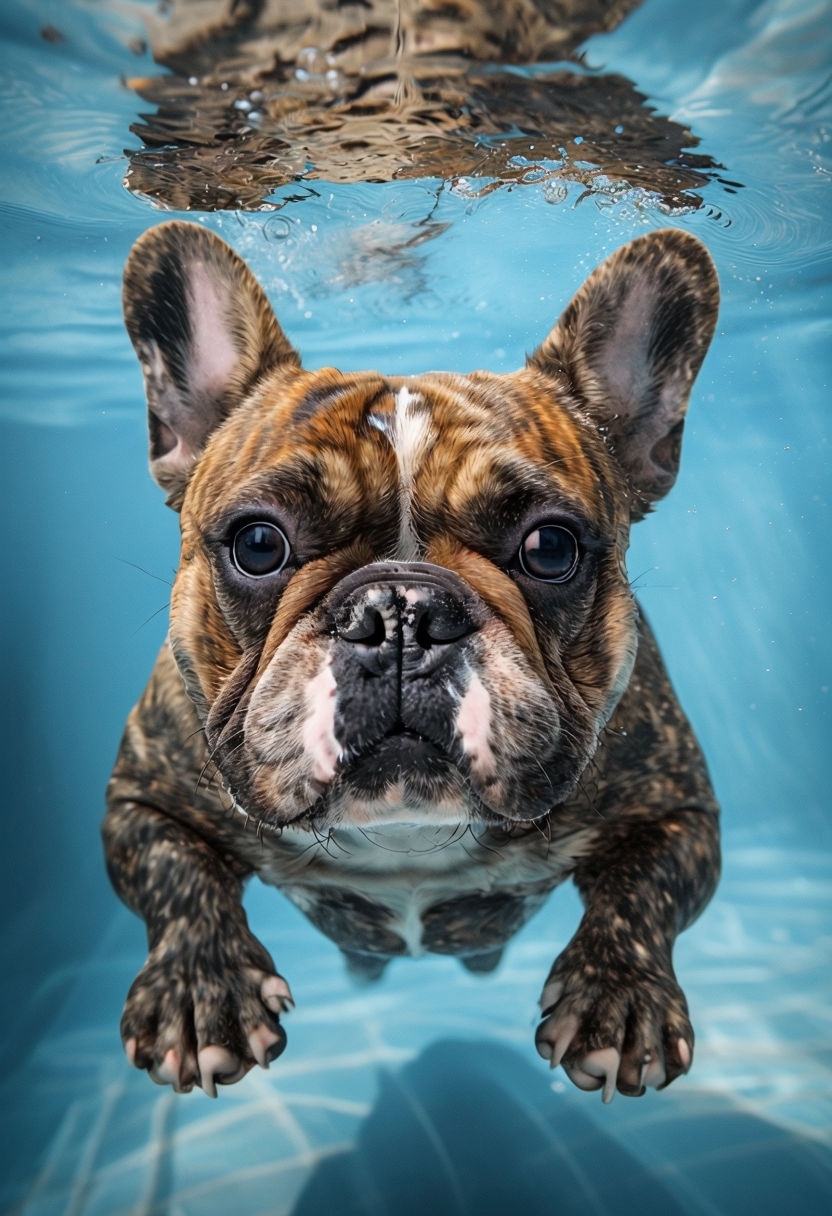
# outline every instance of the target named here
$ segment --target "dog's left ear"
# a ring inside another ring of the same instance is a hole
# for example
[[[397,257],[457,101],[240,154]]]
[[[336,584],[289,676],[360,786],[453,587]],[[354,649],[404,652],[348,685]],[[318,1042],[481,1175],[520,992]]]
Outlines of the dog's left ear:
[[[168,495],[169,504],[178,508],[193,464],[213,430],[237,407],[261,376],[281,364],[300,368],[300,359],[281,330],[264,292],[246,265],[224,241],[198,224],[173,221],[149,229],[133,246],[124,272],[123,301],[125,324],[143,370],[147,398],[151,473]]]
[[[716,322],[719,294],[717,274],[706,248],[693,235],[667,228],[637,239],[620,249],[597,268],[570,303],[552,332],[527,362],[567,386],[602,430],[636,494],[631,514],[638,519],[673,486],[678,471],[684,420],[691,388],[711,340]]]

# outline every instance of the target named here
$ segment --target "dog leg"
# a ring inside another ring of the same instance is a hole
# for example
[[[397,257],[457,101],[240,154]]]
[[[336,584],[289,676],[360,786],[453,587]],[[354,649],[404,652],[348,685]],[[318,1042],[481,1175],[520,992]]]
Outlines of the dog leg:
[[[543,1017],[536,1034],[537,1051],[555,1067],[560,1063],[579,1089],[603,1089],[603,1101],[610,1101],[616,1090],[635,1097],[649,1087],[662,1088],[687,1071],[692,1061],[694,1037],[683,992],[676,981],[672,965],[672,948],[676,935],[697,916],[712,894],[720,866],[716,816],[703,810],[678,810],[654,821],[624,821],[613,828],[600,849],[580,865],[574,876],[587,908],[576,935],[555,962],[541,996]]]
[[[149,957],[129,991],[120,1029],[128,1058],[160,1084],[170,1084],[180,1093],[199,1085],[209,1096],[216,1096],[216,1085],[237,1082],[256,1062],[264,1068],[282,1052],[287,1038],[278,1017],[293,1005],[288,984],[277,972],[267,951],[250,932],[241,902],[242,879],[221,856],[188,827],[149,806],[127,800],[111,802],[103,828],[109,875],[120,897],[147,922]]]

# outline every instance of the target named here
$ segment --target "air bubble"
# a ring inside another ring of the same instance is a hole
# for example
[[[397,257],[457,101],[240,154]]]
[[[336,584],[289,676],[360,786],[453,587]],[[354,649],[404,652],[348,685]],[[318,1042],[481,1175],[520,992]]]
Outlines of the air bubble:
[[[263,234],[266,239],[272,241],[283,241],[289,237],[291,230],[291,225],[289,220],[283,216],[274,216],[266,221],[263,226]]]

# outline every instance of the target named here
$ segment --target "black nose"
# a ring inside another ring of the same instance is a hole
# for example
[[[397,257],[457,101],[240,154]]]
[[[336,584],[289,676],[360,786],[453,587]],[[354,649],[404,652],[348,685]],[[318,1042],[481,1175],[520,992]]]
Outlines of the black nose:
[[[438,592],[434,588],[411,587],[403,594],[401,588],[371,588],[365,593],[355,593],[336,616],[336,634],[345,641],[376,648],[390,642],[400,642],[405,648],[414,645],[426,651],[437,645],[452,643],[472,632],[473,624],[461,605],[446,593]]]
[[[456,645],[479,627],[476,597],[462,580],[441,568],[418,563],[412,565],[379,563],[352,576],[337,589],[330,608],[333,631],[337,638],[350,645],[355,660],[368,670],[380,674],[395,664],[410,673],[417,671],[421,674],[436,667]]]

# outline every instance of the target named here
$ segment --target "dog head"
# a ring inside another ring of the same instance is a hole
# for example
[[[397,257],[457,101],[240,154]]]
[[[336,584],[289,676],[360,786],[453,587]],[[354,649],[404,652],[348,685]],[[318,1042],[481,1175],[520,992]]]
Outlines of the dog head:
[[[547,338],[516,374],[428,374],[406,378],[304,370],[249,269],[223,241],[197,225],[173,222],[150,229],[134,246],[124,276],[124,317],[146,379],[152,473],[181,514],[182,554],[172,596],[170,643],[224,783],[239,808],[265,829],[406,822],[507,823],[542,818],[572,793],[630,677],[636,648],[636,611],[624,567],[629,529],[675,482],[688,394],[715,327],[718,292],[711,259],[697,239],[675,230],[651,233],[619,250],[591,275]]]

